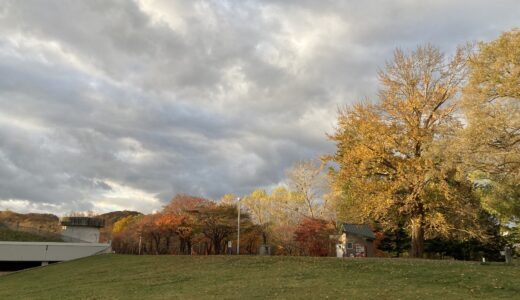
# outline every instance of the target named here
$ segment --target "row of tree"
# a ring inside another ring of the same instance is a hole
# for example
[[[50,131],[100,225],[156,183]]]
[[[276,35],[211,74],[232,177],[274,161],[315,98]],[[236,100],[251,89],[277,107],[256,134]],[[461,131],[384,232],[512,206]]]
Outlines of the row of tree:
[[[228,194],[219,203],[202,198],[186,195],[178,195],[160,212],[147,215],[132,215],[122,218],[114,224],[111,235],[113,249],[120,253],[139,254],[197,254],[202,255],[226,253],[228,244],[231,240],[232,252],[236,253],[238,222],[238,203],[231,202],[231,198]],[[281,188],[271,195],[259,190],[244,198],[240,212],[240,254],[257,254],[261,245],[269,245],[274,247],[273,252],[282,255],[327,255],[331,252],[329,234],[334,233],[334,225],[328,221],[309,217],[295,209],[291,193]],[[274,220],[285,220],[282,222],[274,222]],[[277,205],[283,203],[283,207]]]

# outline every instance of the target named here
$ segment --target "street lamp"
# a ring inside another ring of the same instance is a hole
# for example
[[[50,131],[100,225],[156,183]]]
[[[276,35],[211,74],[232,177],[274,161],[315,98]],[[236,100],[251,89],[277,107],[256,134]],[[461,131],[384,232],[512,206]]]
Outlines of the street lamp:
[[[139,234],[139,240],[138,251],[138,255],[141,255],[141,250],[142,240],[142,236],[143,235]]]
[[[241,254],[240,253],[240,204],[241,198],[239,197],[237,197],[237,209],[238,213],[237,230],[237,248],[236,246],[237,251],[237,255]]]

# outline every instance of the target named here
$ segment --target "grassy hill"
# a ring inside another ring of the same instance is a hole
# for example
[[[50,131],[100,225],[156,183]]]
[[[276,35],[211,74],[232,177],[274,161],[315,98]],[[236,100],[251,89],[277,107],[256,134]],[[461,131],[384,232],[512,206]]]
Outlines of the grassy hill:
[[[56,216],[48,214],[19,214],[8,211],[0,211],[0,241],[11,241],[34,242],[62,242],[61,238],[59,234],[58,219]]]
[[[0,241],[11,241],[34,242],[59,242],[63,241],[58,237],[56,236],[40,235],[36,234],[27,232],[16,231],[5,228],[0,227]]]
[[[216,256],[145,256],[103,255],[21,272],[0,277],[0,299],[238,299],[337,299],[425,299],[518,298],[520,294],[520,266],[486,265],[465,262],[385,259],[340,259],[332,258],[243,256],[239,257]]]

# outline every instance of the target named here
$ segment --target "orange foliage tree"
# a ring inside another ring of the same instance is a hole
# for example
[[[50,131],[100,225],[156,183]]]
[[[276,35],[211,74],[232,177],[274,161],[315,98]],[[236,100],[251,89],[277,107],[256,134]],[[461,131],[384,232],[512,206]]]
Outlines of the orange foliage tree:
[[[300,246],[302,254],[313,256],[327,256],[329,252],[329,246],[330,240],[329,236],[335,232],[334,226],[326,220],[314,218],[304,218],[295,231],[295,239]]]

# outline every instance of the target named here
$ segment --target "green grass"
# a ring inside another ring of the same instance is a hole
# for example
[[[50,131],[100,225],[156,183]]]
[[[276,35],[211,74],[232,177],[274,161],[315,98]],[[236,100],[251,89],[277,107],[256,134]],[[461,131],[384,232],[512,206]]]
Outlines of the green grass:
[[[36,242],[61,242],[62,240],[56,237],[51,237],[20,231],[16,231],[5,228],[0,228],[0,241],[13,241]]]
[[[382,259],[340,259],[332,258],[243,256],[239,257],[217,256],[129,256],[112,254],[87,258],[7,275],[0,277],[0,299],[239,299],[432,299],[462,299],[479,298],[494,299],[499,298],[520,299],[520,267],[497,264],[483,265],[476,263],[445,261]]]

